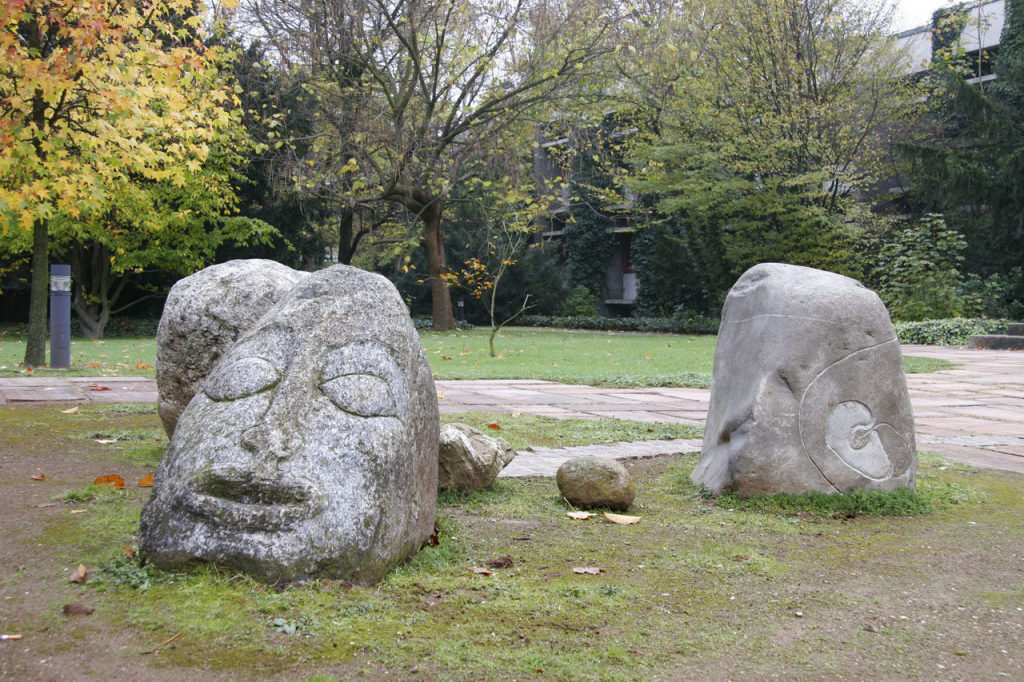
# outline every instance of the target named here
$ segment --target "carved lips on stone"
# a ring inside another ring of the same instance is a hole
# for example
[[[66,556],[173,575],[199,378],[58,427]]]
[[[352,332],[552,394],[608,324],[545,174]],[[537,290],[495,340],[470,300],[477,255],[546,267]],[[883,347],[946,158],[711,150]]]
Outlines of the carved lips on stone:
[[[298,522],[318,516],[325,508],[325,493],[310,482],[291,477],[273,478],[261,478],[250,472],[241,472],[231,468],[205,472],[190,479],[185,487],[186,491],[177,502],[188,511],[222,525],[227,525],[249,530],[276,531],[285,529]]]

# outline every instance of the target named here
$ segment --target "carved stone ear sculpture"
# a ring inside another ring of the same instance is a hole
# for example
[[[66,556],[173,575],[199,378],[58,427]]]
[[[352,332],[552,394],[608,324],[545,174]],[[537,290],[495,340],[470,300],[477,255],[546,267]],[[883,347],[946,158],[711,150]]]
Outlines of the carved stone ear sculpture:
[[[385,278],[350,267],[340,265],[295,278],[292,287],[225,348],[180,417],[155,479],[152,497],[143,510],[140,531],[140,550],[159,567],[174,568],[196,561],[209,561],[238,569],[270,582],[326,577],[374,583],[401,560],[416,552],[433,530],[436,499],[439,425],[436,390],[419,340],[400,295]]]
[[[741,276],[726,298],[716,351],[710,403],[702,456],[691,478],[716,493],[731,488],[744,495],[821,491],[826,493],[847,492],[856,488],[889,490],[915,486],[916,452],[913,415],[907,391],[901,350],[887,311],[878,296],[853,279],[805,267],[770,263],[755,266]]]

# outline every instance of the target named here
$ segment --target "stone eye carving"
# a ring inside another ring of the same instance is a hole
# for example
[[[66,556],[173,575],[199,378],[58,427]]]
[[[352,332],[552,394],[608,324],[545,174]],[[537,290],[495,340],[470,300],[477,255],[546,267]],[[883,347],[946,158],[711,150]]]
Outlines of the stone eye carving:
[[[274,388],[280,381],[281,375],[277,368],[268,361],[258,357],[246,357],[238,360],[218,369],[207,381],[204,387],[205,394],[215,401],[237,400]]]
[[[337,407],[346,412],[362,417],[397,417],[397,404],[390,387],[385,380],[373,374],[358,373],[356,374],[347,374],[324,380],[321,385],[321,390]]]

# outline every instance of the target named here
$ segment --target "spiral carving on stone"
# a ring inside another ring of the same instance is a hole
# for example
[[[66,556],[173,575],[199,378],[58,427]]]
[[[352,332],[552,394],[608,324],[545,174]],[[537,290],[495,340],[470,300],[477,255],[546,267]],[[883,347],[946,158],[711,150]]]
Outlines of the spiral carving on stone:
[[[800,435],[805,452],[829,482],[839,491],[847,491],[855,487],[873,487],[904,476],[913,461],[914,449],[913,419],[908,397],[897,378],[878,369],[887,365],[879,361],[879,356],[892,350],[884,349],[888,342],[877,346],[856,351],[823,370],[809,383],[800,400]],[[876,415],[886,415],[881,422]]]

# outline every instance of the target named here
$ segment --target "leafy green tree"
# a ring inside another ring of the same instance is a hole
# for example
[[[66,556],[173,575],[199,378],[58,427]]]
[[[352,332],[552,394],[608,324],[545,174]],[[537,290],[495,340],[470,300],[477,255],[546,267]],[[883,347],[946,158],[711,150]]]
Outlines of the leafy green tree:
[[[317,3],[246,3],[267,33],[279,37],[289,59],[310,69],[313,79],[310,90],[319,101],[313,168],[306,182],[333,188],[354,206],[384,202],[401,206],[410,220],[420,223],[432,298],[432,313],[436,329],[451,329],[454,324],[450,295],[443,275],[447,268],[442,220],[454,189],[477,174],[503,132],[529,119],[541,105],[560,101],[566,84],[582,77],[605,46],[604,37],[616,14],[609,8],[584,0],[556,4],[523,0],[499,4],[474,0],[372,0],[367,3],[338,1],[319,9]],[[343,65],[342,70],[329,68],[331,63]]]
[[[657,211],[651,224],[665,226],[664,234],[698,266],[700,288],[711,306],[742,271],[759,262],[775,260],[860,275],[853,249],[859,220],[867,214],[856,203],[856,190],[867,188],[882,175],[887,130],[901,116],[899,84],[893,81],[901,58],[887,39],[888,15],[884,7],[837,0],[742,0],[737,4],[710,3],[686,15],[687,26],[667,22],[670,30],[647,44],[660,68],[646,84],[638,76],[635,100],[653,122],[650,134],[639,139],[632,156],[638,175],[631,181]],[[640,273],[641,298],[651,287]],[[665,53],[680,55],[675,63]]]
[[[963,254],[967,244],[962,235],[947,226],[940,214],[927,214],[917,223],[903,228],[877,254],[876,278],[879,293],[894,318],[905,321],[949,318],[969,314],[974,301],[964,295]]]

